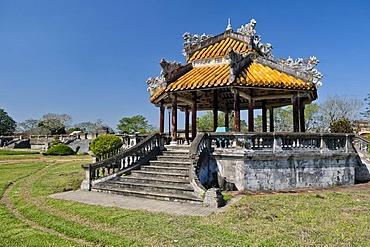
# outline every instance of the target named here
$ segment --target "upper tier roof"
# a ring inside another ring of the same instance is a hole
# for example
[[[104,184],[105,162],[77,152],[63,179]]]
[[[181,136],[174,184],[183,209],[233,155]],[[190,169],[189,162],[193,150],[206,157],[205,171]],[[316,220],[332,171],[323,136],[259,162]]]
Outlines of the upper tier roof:
[[[229,32],[229,35],[225,33],[226,37],[227,38],[223,38],[220,40],[214,39],[218,41],[210,44],[211,45],[203,46],[195,51],[190,55],[192,56],[187,59],[187,62],[193,62],[193,61],[202,59],[211,58],[223,57],[228,56],[228,52],[231,48],[236,52],[241,53],[245,53],[249,51],[253,51],[251,47],[248,47],[248,43],[244,41],[234,38]]]

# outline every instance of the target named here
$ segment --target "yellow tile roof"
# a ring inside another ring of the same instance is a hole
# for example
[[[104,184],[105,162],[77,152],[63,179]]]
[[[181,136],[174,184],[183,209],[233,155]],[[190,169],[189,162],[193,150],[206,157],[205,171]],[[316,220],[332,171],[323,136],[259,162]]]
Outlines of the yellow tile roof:
[[[227,37],[226,39],[222,39],[222,40],[216,43],[203,48],[197,51],[195,51],[187,61],[189,62],[200,59],[209,58],[223,57],[228,55],[229,48],[233,48],[233,50],[239,53],[244,53],[248,51],[248,45],[244,42]]]
[[[264,87],[284,89],[307,90],[313,90],[314,88],[310,82],[306,82],[298,78],[296,78],[283,72],[273,69],[268,66],[254,62],[242,70],[236,80],[236,84],[238,85],[252,87]]]
[[[311,83],[299,79],[285,73],[256,62],[252,62],[241,71],[234,82],[230,81],[229,82],[230,68],[229,64],[214,65],[198,67],[194,68],[170,84],[165,88],[159,90],[151,97],[150,101],[152,102],[160,96],[164,92],[170,92],[187,90],[209,88],[235,85],[249,87],[255,87],[300,90],[315,90]]]
[[[190,71],[172,83],[167,87],[166,91],[178,91],[204,88],[215,87],[226,84],[228,81],[229,72],[230,68],[228,64],[222,64],[224,65],[219,65],[199,67],[194,68]]]

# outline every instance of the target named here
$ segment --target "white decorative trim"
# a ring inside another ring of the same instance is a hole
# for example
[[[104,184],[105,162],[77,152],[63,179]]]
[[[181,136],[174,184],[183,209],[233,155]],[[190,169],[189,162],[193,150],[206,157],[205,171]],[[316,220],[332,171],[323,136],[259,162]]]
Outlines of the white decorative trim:
[[[210,58],[198,60],[193,61],[192,64],[194,68],[201,67],[203,67],[213,65],[217,65],[228,64],[230,59],[226,57],[217,57],[215,58]]]

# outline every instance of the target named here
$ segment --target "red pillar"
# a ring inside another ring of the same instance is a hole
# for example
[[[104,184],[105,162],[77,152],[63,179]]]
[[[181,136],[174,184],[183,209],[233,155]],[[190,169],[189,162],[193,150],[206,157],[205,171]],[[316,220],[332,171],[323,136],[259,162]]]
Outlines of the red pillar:
[[[192,114],[192,140],[194,140],[197,132],[196,120],[197,118],[197,93],[195,90],[193,93],[193,97]]]
[[[225,127],[228,128],[229,128],[229,112],[230,111],[226,110],[225,115]]]
[[[175,143],[176,141],[177,143],[177,94],[173,94],[172,103],[172,125],[171,142]]]
[[[234,93],[234,131],[239,132],[240,132],[240,102],[239,93],[240,92],[236,91]]]
[[[266,101],[264,101],[266,100],[262,101],[262,132],[267,132],[267,114]]]
[[[300,100],[299,108],[300,124],[300,130],[301,132],[305,132],[306,131],[305,126],[305,105],[303,101],[303,99]]]
[[[213,131],[215,132],[217,128],[218,124],[218,91],[216,90],[214,90],[213,105]]]
[[[269,120],[270,128],[270,132],[274,132],[274,114],[272,106],[269,110]]]
[[[188,144],[189,144],[189,108],[187,105],[185,108],[185,143]]]
[[[249,100],[248,109],[248,131],[250,132],[254,132],[254,112],[253,103],[253,99],[251,99]]]
[[[293,131],[295,132],[299,132],[299,109],[298,96],[297,92],[294,92],[292,97],[293,111]]]
[[[159,130],[160,134],[163,134],[164,132],[164,113],[165,109],[163,103],[163,101],[161,101],[160,104],[160,126]]]

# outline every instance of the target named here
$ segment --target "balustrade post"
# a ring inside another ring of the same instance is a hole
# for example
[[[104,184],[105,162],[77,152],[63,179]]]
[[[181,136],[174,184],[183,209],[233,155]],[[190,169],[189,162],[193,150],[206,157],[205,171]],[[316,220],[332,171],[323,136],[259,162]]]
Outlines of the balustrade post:
[[[273,153],[275,153],[281,151],[282,151],[282,138],[275,135],[275,133],[273,133]]]
[[[323,134],[321,134],[320,137],[320,153],[324,153],[324,150],[328,149],[327,148],[326,142],[325,142]]]
[[[81,184],[81,188],[82,190],[86,190],[90,191],[91,189],[91,164],[87,164],[89,165],[84,165],[82,166],[84,170],[85,176],[84,180],[83,181]]]
[[[349,136],[350,135],[346,134],[345,145],[345,153],[349,153],[349,147],[350,143]]]

